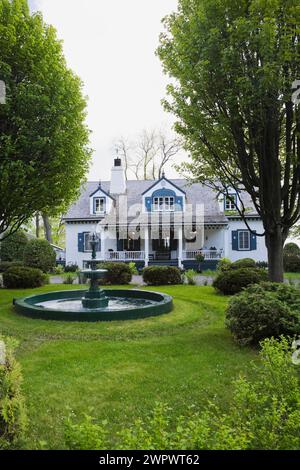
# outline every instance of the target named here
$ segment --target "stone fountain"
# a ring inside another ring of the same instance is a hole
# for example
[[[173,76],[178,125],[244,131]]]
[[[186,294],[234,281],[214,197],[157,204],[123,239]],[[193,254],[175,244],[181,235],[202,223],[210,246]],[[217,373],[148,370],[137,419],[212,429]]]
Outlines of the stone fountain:
[[[88,309],[92,309],[103,308],[108,306],[109,300],[106,296],[104,290],[99,287],[99,280],[105,278],[108,270],[101,269],[97,269],[96,252],[97,239],[95,234],[93,234],[91,243],[92,251],[92,259],[87,263],[90,269],[85,269],[80,272],[90,280],[90,288],[86,293],[82,300],[82,304],[84,308]]]

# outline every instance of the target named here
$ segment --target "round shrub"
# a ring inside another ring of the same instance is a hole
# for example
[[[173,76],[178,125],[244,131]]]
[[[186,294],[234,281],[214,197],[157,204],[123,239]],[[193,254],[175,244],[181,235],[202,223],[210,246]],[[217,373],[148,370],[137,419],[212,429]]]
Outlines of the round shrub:
[[[250,258],[244,258],[236,261],[231,264],[231,268],[233,269],[248,268],[255,268],[256,266],[256,261]]]
[[[270,337],[278,337],[281,335],[293,335],[300,332],[300,312],[299,308],[300,298],[300,292],[293,287],[269,283],[262,283],[264,284],[250,286],[238,295],[234,296],[230,301],[226,314],[226,325],[232,333],[236,341],[241,345],[257,345],[264,339]],[[298,305],[298,309],[294,308]]]
[[[295,243],[290,242],[292,243],[287,243],[284,247],[283,251],[285,255],[296,255],[300,256],[300,250],[299,246]]]
[[[176,267],[172,266],[152,266],[144,268],[143,273],[143,279],[146,284],[155,286],[162,285],[171,285],[182,284],[182,278],[180,269]]]
[[[64,269],[64,272],[67,273],[74,273],[78,271],[78,269],[79,269],[77,264],[71,264],[73,263],[66,265]]]
[[[5,287],[9,289],[22,288],[32,288],[39,287],[47,283],[47,276],[40,270],[35,268],[23,267],[12,267],[7,270],[3,275],[3,283]]]
[[[106,262],[99,265],[99,269],[105,269],[108,271],[105,279],[101,280],[101,284],[121,285],[125,285],[130,283],[132,279],[132,275],[131,270],[129,265],[125,263],[111,262]]]
[[[40,269],[44,272],[50,272],[55,267],[56,263],[56,256],[55,252],[50,244],[47,240],[41,239],[35,239],[29,241],[25,248],[24,253],[24,264],[27,266]]]
[[[252,284],[256,284],[263,281],[267,281],[268,275],[266,271],[262,269],[254,268],[242,268],[240,269],[236,269],[219,273],[215,279],[213,283],[213,287],[217,290],[221,292],[226,295],[232,295],[236,294],[240,292],[245,288]]]
[[[0,273],[2,273],[6,272],[9,268],[14,267],[18,267],[23,266],[23,263],[21,261],[17,261],[13,262],[3,261],[4,262],[0,262]]]
[[[0,255],[1,261],[9,262],[16,261],[23,261],[24,251],[26,246],[28,242],[28,239],[26,235],[22,230],[11,235],[7,238],[2,241],[0,245]]]
[[[227,271],[232,268],[231,267],[232,263],[231,263],[230,259],[226,258],[222,258],[218,263],[217,268],[217,272],[222,272]]]
[[[300,255],[292,254],[284,254],[283,260],[284,262],[284,268],[285,272],[300,272]]]

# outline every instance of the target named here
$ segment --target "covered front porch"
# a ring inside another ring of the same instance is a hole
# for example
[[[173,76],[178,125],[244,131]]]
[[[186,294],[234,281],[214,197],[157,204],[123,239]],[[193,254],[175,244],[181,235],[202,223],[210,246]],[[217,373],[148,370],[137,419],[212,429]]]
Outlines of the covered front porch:
[[[138,228],[136,232],[128,231],[128,238],[122,238],[119,229],[117,232],[117,239],[113,244],[104,230],[101,234],[101,242],[100,247],[101,251],[97,255],[98,261],[127,262],[135,262],[140,265],[148,266],[153,264],[172,265],[177,265],[181,268],[186,267],[197,267],[197,255],[203,255],[209,267],[216,265],[219,260],[226,256],[226,247],[228,243],[228,231],[226,226],[214,225],[209,225],[204,227],[203,233],[201,237],[194,240],[186,238],[186,233],[182,227],[172,227],[167,230],[160,226],[154,229],[149,226],[143,227],[143,229]]]

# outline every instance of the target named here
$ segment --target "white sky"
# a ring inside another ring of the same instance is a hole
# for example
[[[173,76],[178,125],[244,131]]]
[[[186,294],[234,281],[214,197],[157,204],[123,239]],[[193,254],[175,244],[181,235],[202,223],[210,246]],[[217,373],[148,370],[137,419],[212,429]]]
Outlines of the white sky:
[[[113,141],[120,136],[133,136],[145,129],[170,128],[174,119],[162,109],[161,100],[165,95],[165,89],[168,79],[163,74],[160,62],[154,53],[158,43],[159,33],[163,30],[161,19],[167,14],[176,10],[178,0],[29,0],[32,9],[41,11],[46,22],[53,25],[57,29],[58,37],[64,41],[64,50],[68,64],[81,78],[85,84],[84,92],[89,97],[88,110],[88,126],[92,130],[91,145],[95,151],[89,179],[109,179],[114,153]],[[170,177],[177,175],[173,169],[166,174]]]

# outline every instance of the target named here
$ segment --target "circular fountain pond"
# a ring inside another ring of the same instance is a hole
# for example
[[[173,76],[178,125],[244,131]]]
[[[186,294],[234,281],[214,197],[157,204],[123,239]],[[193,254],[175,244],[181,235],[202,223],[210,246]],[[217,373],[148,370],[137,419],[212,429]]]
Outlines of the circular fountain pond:
[[[49,320],[72,321],[94,322],[101,321],[126,320],[142,318],[159,315],[170,312],[173,307],[172,297],[167,295],[155,292],[134,290],[120,290],[106,289],[101,291],[106,300],[106,305],[94,308],[85,308],[82,303],[89,291],[85,290],[79,290],[52,292],[28,297],[15,300],[14,304],[18,313],[32,318]]]
[[[32,296],[20,299],[14,300],[14,304],[18,313],[32,318],[50,320],[94,322],[101,321],[126,320],[142,318],[159,315],[170,312],[173,307],[173,302],[172,297],[164,294],[149,291],[129,290],[111,290],[100,288],[100,281],[106,278],[107,270],[103,269],[97,269],[96,250],[97,241],[95,233],[91,241],[92,251],[92,259],[87,262],[91,269],[85,269],[80,273],[90,280],[90,286],[88,290],[80,290],[53,292]]]

